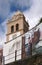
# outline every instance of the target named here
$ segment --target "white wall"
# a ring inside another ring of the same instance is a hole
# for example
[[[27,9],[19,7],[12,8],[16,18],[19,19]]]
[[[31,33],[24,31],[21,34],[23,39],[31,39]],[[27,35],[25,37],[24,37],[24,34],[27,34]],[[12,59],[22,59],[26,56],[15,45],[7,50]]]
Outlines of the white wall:
[[[17,32],[9,35],[9,40],[11,40],[15,38],[20,35],[20,32]]]
[[[5,44],[4,43],[3,52],[3,56],[5,56],[5,64],[12,62],[16,61],[15,60],[15,53],[14,53],[16,49],[17,51],[17,55],[16,60],[22,59],[21,58],[21,50],[18,49],[21,49],[22,45],[22,37],[19,37],[15,39]]]

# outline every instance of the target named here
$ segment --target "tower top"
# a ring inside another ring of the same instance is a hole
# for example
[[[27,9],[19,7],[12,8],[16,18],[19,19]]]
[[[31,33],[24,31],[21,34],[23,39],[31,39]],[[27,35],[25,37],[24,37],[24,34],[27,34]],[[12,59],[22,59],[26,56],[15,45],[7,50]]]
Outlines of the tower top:
[[[11,40],[13,37],[17,37],[17,35],[20,35],[26,33],[29,29],[29,25],[25,19],[25,18],[24,14],[20,11],[17,11],[9,21],[8,20],[7,27],[7,35],[6,33],[7,37],[7,41]]]
[[[22,12],[18,10],[14,15],[23,15],[23,13]]]
[[[11,23],[9,22],[14,21],[20,18],[21,17],[25,19],[25,18],[24,14],[20,11],[19,10],[15,12],[15,13],[9,21],[8,19],[8,23]]]

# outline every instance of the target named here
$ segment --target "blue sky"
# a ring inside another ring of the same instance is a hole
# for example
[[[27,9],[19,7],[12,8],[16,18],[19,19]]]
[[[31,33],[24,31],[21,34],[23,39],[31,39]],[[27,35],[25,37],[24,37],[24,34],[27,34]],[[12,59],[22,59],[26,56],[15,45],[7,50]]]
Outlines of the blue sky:
[[[6,28],[6,24],[8,19],[12,17],[10,16],[14,15],[12,14],[18,10],[22,11],[24,14],[26,18],[26,20],[30,20],[28,21],[30,25],[30,29],[31,28],[33,24],[35,26],[36,25],[38,20],[39,20],[40,17],[42,17],[42,0],[0,0],[0,44],[3,44],[3,41],[5,41]]]
[[[18,10],[23,11],[28,10],[26,9],[30,9],[32,2],[29,0],[25,0],[27,1],[23,0],[22,1],[20,0],[0,0],[0,23],[1,23],[7,18],[9,14],[13,12]]]

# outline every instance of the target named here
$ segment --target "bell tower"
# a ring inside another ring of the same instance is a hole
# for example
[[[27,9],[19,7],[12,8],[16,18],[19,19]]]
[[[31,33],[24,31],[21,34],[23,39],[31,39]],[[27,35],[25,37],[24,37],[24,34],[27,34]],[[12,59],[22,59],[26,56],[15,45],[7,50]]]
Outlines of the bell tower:
[[[17,11],[12,18],[13,19],[8,20],[7,26],[7,30],[6,39],[7,42],[20,35],[26,33],[29,29],[29,24],[26,22],[25,17],[22,12],[18,11]]]
[[[6,41],[4,46],[4,51],[3,52],[5,53],[3,54],[5,56],[5,65],[7,65],[8,63],[12,63],[15,62],[16,60],[24,59],[25,58],[25,36],[23,35],[22,34],[26,33],[29,30],[29,25],[25,19],[25,17],[22,12],[19,11],[16,12],[10,20],[9,19],[7,24],[7,34],[6,34]],[[7,59],[9,59],[8,61]],[[8,50],[6,51],[6,50]],[[21,35],[21,36],[20,35]],[[7,60],[7,61],[6,61]]]

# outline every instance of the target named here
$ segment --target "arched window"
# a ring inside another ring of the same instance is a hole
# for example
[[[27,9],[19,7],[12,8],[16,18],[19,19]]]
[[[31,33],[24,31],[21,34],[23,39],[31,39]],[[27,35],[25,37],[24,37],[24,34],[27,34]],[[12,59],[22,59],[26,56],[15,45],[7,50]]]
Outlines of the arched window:
[[[11,33],[15,32],[14,31],[14,26],[12,24],[11,29]]]
[[[16,31],[20,30],[19,29],[19,24],[16,24]]]

